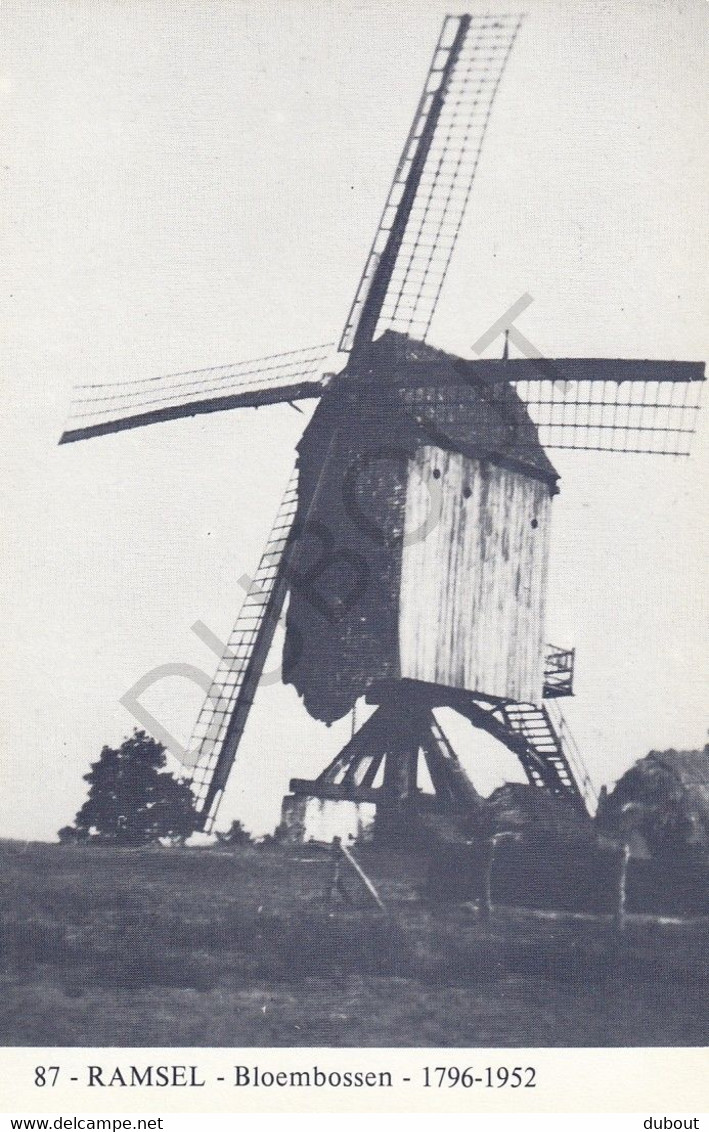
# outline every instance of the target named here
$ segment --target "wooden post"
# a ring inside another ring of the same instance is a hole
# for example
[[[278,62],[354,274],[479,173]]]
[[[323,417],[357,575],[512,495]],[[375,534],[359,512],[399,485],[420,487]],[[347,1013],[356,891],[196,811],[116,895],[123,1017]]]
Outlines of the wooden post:
[[[630,856],[630,846],[626,841],[622,848],[620,859],[620,865],[618,877],[618,900],[615,920],[617,933],[621,934],[625,931],[626,923],[627,876]]]
[[[627,879],[630,855],[630,841],[633,829],[642,827],[642,820],[648,811],[644,803],[628,802],[622,806],[620,828],[624,841],[620,857],[620,864],[618,878],[618,900],[615,918],[616,930],[620,935],[625,931],[626,925]]]
[[[334,867],[330,883],[326,889],[325,896],[326,903],[331,906],[338,891],[346,903],[353,903],[342,881],[341,872],[341,866],[343,859],[348,863],[357,875],[381,911],[387,911],[374,885],[362,868],[346,847],[341,842],[340,837],[336,836],[332,839],[331,850],[331,857]]]
[[[487,921],[491,918],[492,910],[492,890],[491,881],[494,859],[496,843],[496,836],[492,836],[486,843],[486,852],[484,862],[479,905],[479,914],[481,919]]]
[[[340,846],[340,838],[335,836],[332,841],[330,853],[330,858],[333,865],[333,870],[330,881],[325,891],[325,902],[328,906],[332,905],[336,893],[340,886],[340,869],[341,865]]]
[[[494,863],[496,846],[501,841],[505,840],[520,841],[520,834],[512,831],[503,831],[491,836],[487,842],[488,853],[485,859],[479,905],[480,918],[486,921],[490,919],[493,910],[492,895],[492,872]]]
[[[345,846],[339,843],[338,846],[341,853],[352,867],[362,881],[381,911],[386,911],[385,907],[374,885],[366,875],[364,871]]]
[[[383,783],[375,821],[375,836],[400,836],[408,830],[412,814],[416,812],[417,786],[417,768],[420,742],[418,726],[419,718],[415,701],[399,689],[383,706],[386,727],[384,735],[384,768]]]

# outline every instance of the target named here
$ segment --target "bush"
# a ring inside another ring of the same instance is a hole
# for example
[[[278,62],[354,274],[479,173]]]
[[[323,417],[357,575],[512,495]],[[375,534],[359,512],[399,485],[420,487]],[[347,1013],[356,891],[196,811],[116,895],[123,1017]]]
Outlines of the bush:
[[[228,830],[224,831],[216,831],[215,835],[218,844],[222,847],[241,847],[254,844],[251,834],[247,831],[239,820],[234,820]]]

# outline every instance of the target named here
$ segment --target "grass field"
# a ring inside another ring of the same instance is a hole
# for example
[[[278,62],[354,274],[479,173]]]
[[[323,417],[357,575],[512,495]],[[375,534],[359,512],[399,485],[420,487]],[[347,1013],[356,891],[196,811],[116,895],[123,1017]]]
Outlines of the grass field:
[[[372,909],[360,891],[356,908],[323,903],[332,864],[318,849],[167,850],[116,850],[0,842],[0,1042],[9,1045],[164,1046],[510,1046],[705,1045],[709,1039],[709,920],[673,922],[631,917],[624,938],[618,939],[609,920],[498,908],[487,925],[468,907],[432,907],[418,894],[425,863],[414,855],[385,857],[367,849],[360,856],[386,902],[387,914]]]

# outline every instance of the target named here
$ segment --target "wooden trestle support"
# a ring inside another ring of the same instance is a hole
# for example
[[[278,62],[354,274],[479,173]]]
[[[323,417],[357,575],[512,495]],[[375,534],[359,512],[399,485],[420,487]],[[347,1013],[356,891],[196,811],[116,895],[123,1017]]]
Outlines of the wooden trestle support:
[[[379,706],[316,780],[292,778],[289,789],[294,795],[376,805],[376,830],[379,835],[406,828],[416,816],[429,812],[471,814],[479,808],[482,799],[471,782],[435,716],[433,707],[452,706],[479,728],[486,730],[518,756],[531,784],[543,788],[585,810],[584,797],[565,756],[563,747],[544,708],[481,701],[478,697],[414,681],[400,680],[372,689],[366,700]],[[423,793],[418,784],[419,759],[423,757],[435,793]],[[544,721],[541,727],[522,729],[518,715],[526,709]]]

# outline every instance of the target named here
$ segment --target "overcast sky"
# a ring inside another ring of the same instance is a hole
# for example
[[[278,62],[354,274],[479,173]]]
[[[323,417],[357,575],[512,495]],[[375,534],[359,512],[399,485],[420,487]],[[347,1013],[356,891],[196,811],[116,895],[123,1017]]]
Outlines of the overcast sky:
[[[225,638],[243,599],[238,578],[255,569],[306,419],[286,405],[182,421],[57,448],[74,383],[138,378],[263,355],[339,336],[422,85],[447,3],[432,0],[362,3],[256,0],[31,2],[5,4],[2,47],[4,253],[0,267],[4,335],[2,441],[4,639],[0,717],[4,743],[0,835],[51,839],[86,796],[82,777],[105,743],[117,744],[135,723],[119,700],[141,677],[162,664],[181,662],[211,672],[217,660],[189,628],[199,619]],[[707,5],[701,0],[626,3],[532,0],[497,98],[463,232],[429,340],[461,354],[525,292],[534,298],[517,325],[545,355],[706,359],[706,154],[699,149],[706,123]],[[551,453],[563,481],[555,502],[547,639],[577,648],[576,698],[563,707],[596,784],[609,783],[652,747],[700,746],[706,741],[706,510],[709,437],[705,411],[691,460]],[[349,720],[328,730],[310,720],[292,690],[272,682],[257,698],[219,823],[238,817],[258,833],[274,827],[290,775],[315,776],[349,733]],[[520,773],[514,758],[464,725],[447,720],[466,767],[483,792]],[[145,701],[174,735],[187,739],[202,696],[197,686],[176,678],[157,686]]]

